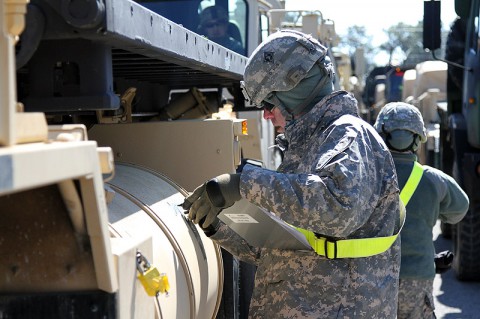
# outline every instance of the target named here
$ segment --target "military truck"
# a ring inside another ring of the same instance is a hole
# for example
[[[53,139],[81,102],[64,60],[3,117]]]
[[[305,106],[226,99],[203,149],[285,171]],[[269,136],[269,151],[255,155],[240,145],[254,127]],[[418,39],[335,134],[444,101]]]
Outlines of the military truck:
[[[441,166],[444,171],[452,175],[463,188],[470,198],[470,208],[464,219],[452,228],[452,234],[455,257],[453,266],[455,270],[457,278],[461,280],[480,280],[480,238],[478,234],[480,227],[480,211],[479,207],[480,194],[478,190],[480,186],[480,90],[478,85],[480,74],[480,53],[478,49],[479,37],[478,28],[480,1],[476,0],[456,0],[454,9],[458,16],[457,20],[453,23],[446,43],[446,49],[445,60],[448,64],[448,73],[446,86],[447,106],[441,114],[440,128],[441,140]],[[424,48],[431,50],[435,58],[435,50],[440,48],[441,36],[440,1],[425,1],[424,26]]]
[[[388,65],[384,66],[376,66],[370,71],[366,78],[362,94],[362,99],[367,111],[364,119],[368,122],[373,124],[375,121],[378,114],[383,106],[387,103],[402,100],[403,79],[405,72],[408,68],[407,66],[401,66]]]
[[[260,21],[268,21],[268,10],[283,7],[276,1],[169,1],[89,0],[67,1],[37,0],[3,0],[0,5],[0,211],[4,217],[0,223],[0,265],[3,275],[0,281],[0,318],[242,318],[246,316],[251,288],[252,270],[227,254],[205,237],[201,229],[187,220],[179,206],[188,192],[207,179],[222,173],[236,171],[248,150],[242,146],[248,124],[253,122],[258,136],[263,136],[260,113],[255,111],[252,121],[237,118],[214,120],[210,116],[229,104],[235,112],[253,110],[244,104],[239,84],[247,58],[199,34],[196,27],[201,11],[211,4],[222,6],[229,14],[229,30],[236,30],[248,55],[261,40]]]
[[[402,96],[404,101],[414,105],[420,110],[425,124],[427,136],[427,142],[421,145],[417,152],[418,159],[420,163],[429,165],[441,169],[440,158],[441,154],[440,145],[440,126],[442,114],[446,114],[446,105],[447,65],[445,62],[432,60],[418,63],[414,69],[410,69],[406,72],[402,82],[403,88]]]

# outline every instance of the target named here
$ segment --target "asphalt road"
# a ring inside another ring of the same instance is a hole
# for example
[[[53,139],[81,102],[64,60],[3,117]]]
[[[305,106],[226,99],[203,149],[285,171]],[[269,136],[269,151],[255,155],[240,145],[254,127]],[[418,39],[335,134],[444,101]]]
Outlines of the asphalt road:
[[[436,275],[434,282],[435,313],[438,319],[480,319],[480,282],[461,282],[455,278],[454,270],[450,270],[441,275]],[[433,230],[433,238],[437,252],[448,250],[453,251],[452,245],[452,241],[444,238],[441,234],[440,225],[439,221]]]

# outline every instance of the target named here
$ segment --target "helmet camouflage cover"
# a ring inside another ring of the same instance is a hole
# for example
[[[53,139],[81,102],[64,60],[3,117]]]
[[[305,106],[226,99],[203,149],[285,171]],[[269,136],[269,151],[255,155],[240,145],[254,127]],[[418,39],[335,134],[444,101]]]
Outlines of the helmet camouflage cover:
[[[410,104],[402,102],[392,102],[385,105],[378,114],[377,119],[374,125],[375,129],[380,133],[385,132],[391,132],[395,130],[407,130],[419,135],[422,143],[427,141],[426,132],[424,125],[423,118],[418,108]]]
[[[255,49],[248,61],[245,69],[243,87],[245,98],[258,107],[262,106],[262,102],[271,92],[278,91],[288,91],[295,87],[307,74],[312,67],[319,61],[324,60],[328,49],[321,44],[311,36],[300,32],[289,30],[281,30],[272,34]],[[329,75],[333,78],[333,68],[330,62],[326,68]]]

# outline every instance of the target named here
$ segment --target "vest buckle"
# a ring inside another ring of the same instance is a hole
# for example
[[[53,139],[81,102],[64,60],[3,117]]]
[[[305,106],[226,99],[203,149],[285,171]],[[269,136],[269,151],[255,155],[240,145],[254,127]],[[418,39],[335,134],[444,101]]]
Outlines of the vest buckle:
[[[329,240],[325,238],[324,247],[325,253],[325,257],[328,259],[337,259],[337,241],[329,241]],[[328,243],[332,243],[333,244],[333,257],[328,257],[332,255],[331,253],[330,255],[328,246],[329,247]]]

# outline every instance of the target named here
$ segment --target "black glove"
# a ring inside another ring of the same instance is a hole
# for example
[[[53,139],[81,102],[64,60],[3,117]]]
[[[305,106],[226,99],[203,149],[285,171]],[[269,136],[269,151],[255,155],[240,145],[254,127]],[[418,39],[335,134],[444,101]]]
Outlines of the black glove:
[[[241,199],[240,192],[240,174],[222,174],[198,187],[185,199],[182,205],[183,209],[189,212],[188,218],[193,222],[200,225],[205,231],[216,219],[217,215],[225,208],[232,206],[237,201]]]
[[[454,257],[454,254],[450,251],[446,250],[448,251],[443,251],[435,255],[434,259],[435,263],[435,270],[437,274],[441,274],[445,272],[451,268]]]

